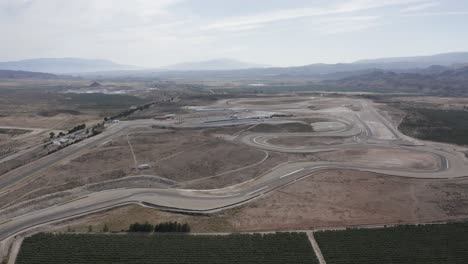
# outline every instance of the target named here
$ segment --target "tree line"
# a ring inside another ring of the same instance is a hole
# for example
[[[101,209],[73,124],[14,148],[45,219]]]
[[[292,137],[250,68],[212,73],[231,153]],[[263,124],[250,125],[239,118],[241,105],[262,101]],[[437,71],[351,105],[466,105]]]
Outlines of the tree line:
[[[147,109],[156,103],[152,102],[137,107],[125,110],[115,115],[109,117],[105,117],[104,120],[105,121],[112,120],[124,117],[126,117],[138,111],[143,111],[141,110]]]
[[[187,233],[191,231],[191,230],[190,226],[186,223],[182,224],[177,222],[165,222],[154,225],[151,224],[147,222],[141,224],[137,222],[132,224],[129,227],[128,232],[158,232],[167,233],[171,232],[182,233]]]
[[[86,124],[80,124],[82,125],[78,125],[74,127],[73,128],[68,130],[68,134],[70,134],[82,129],[86,128]]]

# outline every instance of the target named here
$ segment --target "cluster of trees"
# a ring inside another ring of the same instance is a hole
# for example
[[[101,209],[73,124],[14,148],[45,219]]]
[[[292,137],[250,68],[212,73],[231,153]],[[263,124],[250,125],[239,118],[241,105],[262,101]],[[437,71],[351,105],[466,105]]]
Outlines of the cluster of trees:
[[[190,232],[190,227],[187,223],[181,224],[177,222],[164,222],[166,223],[162,223],[155,225],[154,230],[156,232],[177,232],[186,233]]]
[[[49,136],[51,139],[55,137],[56,135],[55,133],[54,132],[50,132],[49,135]],[[57,137],[61,137],[65,135],[63,132],[61,132],[57,134],[57,136]]]
[[[92,132],[91,136],[92,136],[102,133],[104,131],[104,127],[105,128],[103,123],[100,123],[92,127],[91,132]]]
[[[177,222],[166,222],[153,225],[147,222],[141,224],[137,222],[135,223],[130,225],[128,231],[129,232],[170,232],[187,233],[191,231],[190,226],[186,223],[182,224]]]
[[[68,132],[69,134],[75,132],[79,130],[81,130],[85,128],[86,128],[86,124],[83,124],[76,126],[71,129],[68,130]]]
[[[86,124],[83,123],[83,124],[78,125],[74,127],[73,128],[68,130],[68,134],[74,133],[75,132],[86,128]],[[56,135],[54,132],[50,132],[49,134],[49,138],[51,139],[55,137],[55,136],[60,137],[64,136],[66,135],[62,132]]]
[[[131,232],[152,232],[154,229],[154,225],[150,224],[147,222],[141,224],[137,222],[133,224],[130,224],[128,231]]]

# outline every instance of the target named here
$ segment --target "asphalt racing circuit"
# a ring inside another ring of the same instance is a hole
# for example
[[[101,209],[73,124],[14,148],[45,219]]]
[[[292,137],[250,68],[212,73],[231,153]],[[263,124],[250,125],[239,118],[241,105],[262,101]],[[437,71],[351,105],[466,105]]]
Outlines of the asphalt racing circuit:
[[[178,127],[207,127],[241,125],[276,124],[299,122],[314,118],[326,121],[315,122],[311,124],[314,132],[284,133],[259,133],[246,130],[233,136],[229,139],[256,149],[292,153],[323,153],[344,150],[369,150],[383,152],[397,150],[413,154],[431,157],[436,165],[432,167],[410,167],[399,163],[398,156],[393,163],[389,158],[389,166],[371,162],[334,161],[305,161],[280,164],[253,180],[228,188],[212,190],[194,190],[171,188],[162,189],[150,188],[126,188],[106,190],[88,195],[67,203],[57,205],[15,217],[0,224],[0,242],[29,229],[127,204],[138,204],[173,211],[210,213],[241,205],[284,186],[301,180],[323,170],[338,169],[352,169],[402,177],[444,179],[468,176],[468,163],[463,153],[455,146],[443,144],[423,142],[402,135],[388,117],[377,111],[372,102],[360,99],[316,97],[283,97],[263,97],[246,99],[222,100],[207,107],[192,107],[196,112],[219,111],[226,111],[226,117],[201,118],[195,115],[171,121],[149,120],[122,121],[111,125],[101,134],[59,151],[6,174],[0,178],[0,192],[8,191],[10,187],[33,178],[47,168],[64,159],[69,159],[92,147],[99,145],[131,127],[159,125]],[[314,144],[277,144],[278,140],[292,141],[311,139],[331,139],[332,143]]]

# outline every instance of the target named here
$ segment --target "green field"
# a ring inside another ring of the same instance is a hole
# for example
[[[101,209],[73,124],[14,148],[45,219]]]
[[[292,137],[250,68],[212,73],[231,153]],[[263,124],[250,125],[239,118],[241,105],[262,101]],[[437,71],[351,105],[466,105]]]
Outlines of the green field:
[[[421,108],[409,108],[404,109],[407,114],[403,121],[399,127],[400,131],[407,135],[418,139],[466,145],[468,144],[468,111],[456,110],[444,110]]]
[[[468,224],[447,224],[445,225],[407,226],[394,227],[375,229],[351,229],[339,231],[328,231],[313,233],[321,249],[327,264],[398,264],[427,264],[431,263],[446,264],[468,263]]]
[[[21,264],[44,263],[52,264],[75,263],[92,264],[107,263],[133,263],[137,264],[154,263],[162,263],[166,264],[177,263],[216,263],[220,264],[227,263],[318,263],[305,233],[278,233],[276,234],[233,235],[221,236],[194,235],[160,234],[156,235],[116,234],[37,234],[24,240],[16,263]]]

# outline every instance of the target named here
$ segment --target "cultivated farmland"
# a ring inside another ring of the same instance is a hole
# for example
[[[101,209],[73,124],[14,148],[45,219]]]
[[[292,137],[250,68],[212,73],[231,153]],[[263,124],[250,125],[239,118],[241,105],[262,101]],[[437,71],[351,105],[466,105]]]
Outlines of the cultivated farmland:
[[[468,263],[468,253],[467,249],[468,241],[468,223],[462,224],[433,225],[415,226],[404,226],[375,229],[352,229],[336,231],[329,231],[317,232],[314,235],[328,264],[373,264],[377,263],[384,264],[392,263],[407,264],[417,264],[436,263],[440,264],[449,263]]]
[[[179,264],[184,263],[289,263],[318,263],[306,234],[302,233],[278,233],[274,234],[243,234],[219,236],[199,235],[179,235],[175,234],[155,235],[109,234],[39,234],[25,239],[17,260],[17,264],[46,263],[50,264],[59,263],[95,264],[104,263],[136,263],[140,264],[151,263]]]

